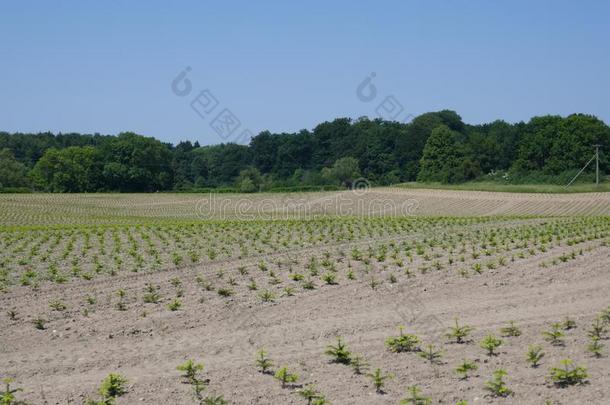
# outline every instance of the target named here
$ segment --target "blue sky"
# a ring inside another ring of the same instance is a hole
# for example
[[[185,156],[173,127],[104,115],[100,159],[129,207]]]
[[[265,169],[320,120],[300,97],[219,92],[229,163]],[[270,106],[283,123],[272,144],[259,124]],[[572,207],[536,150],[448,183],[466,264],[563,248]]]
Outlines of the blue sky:
[[[404,107],[398,118],[446,108],[456,110],[467,123],[479,123],[501,118],[511,122],[529,119],[532,115],[580,112],[594,114],[610,124],[609,80],[610,64],[610,1],[490,1],[468,0],[420,1],[309,1],[305,2],[271,1],[158,2],[28,1],[2,2],[0,6],[0,130],[30,132],[44,131],[116,133],[129,130],[171,142],[187,139],[207,144],[223,141],[209,126],[216,113],[227,107],[241,122],[239,130],[297,131],[337,117],[376,116],[376,106],[390,95]],[[218,108],[202,118],[189,105],[205,88],[218,100]],[[192,92],[181,98],[171,91],[172,80],[188,66]],[[356,96],[356,87],[373,71],[377,98],[365,103]]]

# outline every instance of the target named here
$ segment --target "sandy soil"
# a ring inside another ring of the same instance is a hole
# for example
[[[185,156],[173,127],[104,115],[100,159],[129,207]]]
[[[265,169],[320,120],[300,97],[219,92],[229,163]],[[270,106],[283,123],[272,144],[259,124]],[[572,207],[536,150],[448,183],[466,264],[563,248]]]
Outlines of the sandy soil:
[[[471,404],[544,404],[547,399],[553,404],[606,404],[610,395],[610,368],[607,339],[604,357],[597,359],[585,351],[588,328],[597,313],[610,306],[610,246],[593,239],[577,245],[584,251],[574,259],[543,267],[539,265],[574,249],[565,245],[551,247],[548,251],[511,262],[505,266],[461,277],[454,266],[409,277],[401,275],[395,284],[385,282],[373,291],[366,278],[324,286],[264,304],[253,294],[223,298],[198,286],[194,277],[201,271],[212,274],[216,267],[178,269],[153,273],[119,274],[113,278],[46,286],[35,292],[26,287],[16,287],[0,296],[0,371],[16,378],[16,385],[25,389],[20,397],[34,404],[82,404],[86,398],[95,397],[100,381],[110,372],[119,372],[129,378],[129,393],[118,399],[117,404],[195,404],[190,386],[183,383],[175,366],[189,358],[205,363],[204,377],[210,379],[209,393],[221,394],[233,404],[306,404],[296,393],[297,387],[282,388],[272,376],[259,373],[254,365],[255,351],[264,346],[277,367],[284,364],[301,376],[297,385],[312,383],[334,404],[397,404],[408,386],[416,384],[437,403],[452,404],[463,398]],[[363,355],[372,366],[394,374],[381,395],[376,393],[368,377],[354,374],[350,368],[330,362],[323,349],[340,334],[353,352]],[[392,354],[383,344],[386,338],[397,334],[398,325],[443,349],[441,364],[432,365],[413,353]],[[560,389],[547,382],[548,371],[566,357],[589,368],[589,384]],[[478,343],[488,333],[500,334],[499,329],[510,320],[516,321],[524,333],[518,337],[505,337],[498,356],[488,357]],[[498,399],[490,397],[482,386],[499,366],[508,370],[507,383],[515,395]],[[562,321],[567,316],[576,321],[577,328],[566,331],[565,346],[553,346],[543,340],[542,332],[549,329],[549,323]],[[455,318],[474,327],[471,343],[453,344],[444,336]],[[546,354],[539,368],[530,368],[524,359],[528,345],[541,344]],[[169,281],[179,276],[183,284],[182,308],[176,312],[166,309],[174,290]],[[162,286],[162,303],[146,305],[141,298],[147,282]],[[478,369],[469,380],[460,380],[453,370],[463,358],[478,363]],[[116,289],[127,290],[127,311],[116,310]],[[46,330],[36,330],[30,321],[39,315],[49,319]],[[50,311],[49,302],[61,298],[68,308],[64,311]],[[17,311],[17,320],[10,320],[5,313],[11,307]],[[237,261],[222,263],[221,268],[237,268],[241,263]],[[96,295],[96,304],[85,304],[86,295]],[[504,205],[514,212],[519,200]],[[262,284],[262,275],[251,275]]]

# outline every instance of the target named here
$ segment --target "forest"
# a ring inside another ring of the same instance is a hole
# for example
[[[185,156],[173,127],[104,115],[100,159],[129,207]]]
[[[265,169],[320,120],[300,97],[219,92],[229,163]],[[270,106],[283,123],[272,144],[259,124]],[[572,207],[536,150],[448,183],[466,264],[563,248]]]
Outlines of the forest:
[[[501,120],[475,125],[466,124],[455,111],[445,110],[421,114],[407,124],[363,117],[357,119],[341,118],[319,124],[312,130],[302,130],[296,133],[274,133],[264,131],[253,137],[247,145],[228,143],[201,146],[198,142],[182,141],[175,145],[130,132],[110,135],[69,133],[65,134],[41,133],[33,134],[0,132],[0,190],[5,192],[24,191],[69,192],[140,192],[209,190],[250,192],[274,190],[294,190],[337,189],[350,186],[355,179],[363,178],[373,185],[388,185],[411,181],[453,183],[481,180],[518,184],[527,183],[565,184],[592,158],[595,144],[600,144],[600,173],[607,173],[610,166],[607,152],[610,145],[610,127],[593,115],[573,114],[566,117],[551,115],[533,117],[528,122],[508,123]],[[591,180],[594,175],[594,165],[590,165],[580,179]]]

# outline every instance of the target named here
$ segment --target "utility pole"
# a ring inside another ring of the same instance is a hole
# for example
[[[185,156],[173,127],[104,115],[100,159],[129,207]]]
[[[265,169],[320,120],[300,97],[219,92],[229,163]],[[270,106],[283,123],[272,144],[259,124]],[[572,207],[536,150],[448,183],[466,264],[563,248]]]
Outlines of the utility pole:
[[[596,186],[599,186],[599,147],[602,145],[598,144],[593,145],[596,149]]]

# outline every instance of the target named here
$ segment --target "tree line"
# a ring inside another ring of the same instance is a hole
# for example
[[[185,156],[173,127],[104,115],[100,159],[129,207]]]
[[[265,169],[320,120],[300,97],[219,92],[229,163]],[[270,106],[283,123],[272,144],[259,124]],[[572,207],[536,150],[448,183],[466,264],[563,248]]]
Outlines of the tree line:
[[[409,181],[456,183],[479,179],[515,183],[531,182],[552,183],[565,183],[592,157],[594,144],[600,144],[600,169],[604,174],[609,168],[610,127],[593,115],[575,114],[565,117],[551,115],[534,117],[527,122],[509,123],[499,120],[490,123],[475,125],[466,124],[455,111],[444,110],[422,114],[408,123],[403,123],[364,118],[355,119],[341,118],[319,124],[312,130],[302,130],[297,133],[274,133],[264,131],[253,137],[248,145],[230,143],[202,146],[197,142],[183,141],[175,145],[129,132],[113,136],[106,135],[37,133],[33,134],[0,132],[0,190],[34,190],[56,192],[83,192],[116,191],[123,192],[182,191],[210,189],[250,192],[261,190],[335,188],[346,187],[360,177],[375,185],[386,185]],[[593,167],[584,173],[584,179],[591,179]]]

